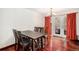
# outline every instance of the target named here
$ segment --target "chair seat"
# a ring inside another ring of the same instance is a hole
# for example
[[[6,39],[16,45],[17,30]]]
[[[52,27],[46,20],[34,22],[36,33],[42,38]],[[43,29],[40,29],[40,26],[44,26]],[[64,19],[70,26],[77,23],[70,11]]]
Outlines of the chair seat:
[[[30,44],[26,42],[21,42],[19,43],[23,46],[26,46]]]
[[[23,41],[20,41],[20,44],[26,46],[30,44],[30,40],[28,39],[23,39]]]

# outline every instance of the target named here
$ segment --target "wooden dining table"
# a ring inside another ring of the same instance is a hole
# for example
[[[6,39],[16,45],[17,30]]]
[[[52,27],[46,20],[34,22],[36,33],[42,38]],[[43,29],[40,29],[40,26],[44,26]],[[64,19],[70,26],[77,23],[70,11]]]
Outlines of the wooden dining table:
[[[43,40],[45,37],[45,33],[42,33],[29,30],[25,30],[27,31],[22,31],[21,34],[26,36],[30,38],[28,39],[32,39],[32,51],[36,50],[35,49],[35,40],[41,39],[41,48],[43,48]],[[43,39],[42,40],[42,38],[43,38]]]

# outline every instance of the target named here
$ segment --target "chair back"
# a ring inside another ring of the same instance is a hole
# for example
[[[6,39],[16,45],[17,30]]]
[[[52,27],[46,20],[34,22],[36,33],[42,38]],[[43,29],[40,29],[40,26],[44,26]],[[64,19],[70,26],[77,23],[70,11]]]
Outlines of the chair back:
[[[25,38],[21,33],[21,31],[17,31],[17,32],[19,39],[18,41],[21,42],[23,42],[23,38]]]
[[[28,36],[25,36],[21,34],[21,31],[18,31],[19,38],[19,42],[22,42],[27,41],[28,43],[31,42],[31,41]]]
[[[18,44],[19,42],[20,37],[17,30],[13,29],[13,33],[15,38],[15,44]]]
[[[34,31],[42,33],[44,33],[44,28],[42,27],[34,27]]]

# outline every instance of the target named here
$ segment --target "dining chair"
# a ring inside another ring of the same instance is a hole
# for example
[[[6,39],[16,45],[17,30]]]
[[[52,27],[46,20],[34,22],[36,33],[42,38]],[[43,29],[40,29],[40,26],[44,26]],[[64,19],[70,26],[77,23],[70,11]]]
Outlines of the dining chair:
[[[23,36],[21,33],[21,31],[13,30],[15,38],[15,43],[17,43],[17,47],[16,45],[15,48],[16,50],[20,50],[21,47],[23,51],[28,50],[30,49],[31,47],[31,43],[30,39],[26,36]],[[29,48],[29,49],[28,49],[28,48]]]
[[[34,27],[34,31],[37,32],[44,33],[44,28],[42,27]]]
[[[42,39],[46,39],[46,37],[43,37],[39,39],[38,38],[37,42],[40,47],[41,43],[43,43],[42,47],[43,46],[45,46],[46,42],[47,41]],[[44,28],[45,27],[34,27],[34,31],[36,32],[45,33]],[[42,41],[41,42],[41,40],[42,40]]]
[[[19,40],[18,42],[19,37],[16,30],[14,29],[13,28],[13,32],[15,40],[15,49],[16,51],[19,50]]]

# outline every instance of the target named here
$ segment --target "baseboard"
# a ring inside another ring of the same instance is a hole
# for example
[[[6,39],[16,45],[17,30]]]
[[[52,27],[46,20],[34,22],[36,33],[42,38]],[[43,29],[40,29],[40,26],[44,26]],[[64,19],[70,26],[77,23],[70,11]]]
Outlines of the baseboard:
[[[58,36],[54,36],[52,37],[57,37],[65,39],[63,38],[65,37]]]
[[[1,48],[0,47],[0,51],[3,50],[4,50],[12,46],[15,46],[15,44],[11,44],[11,45]]]

